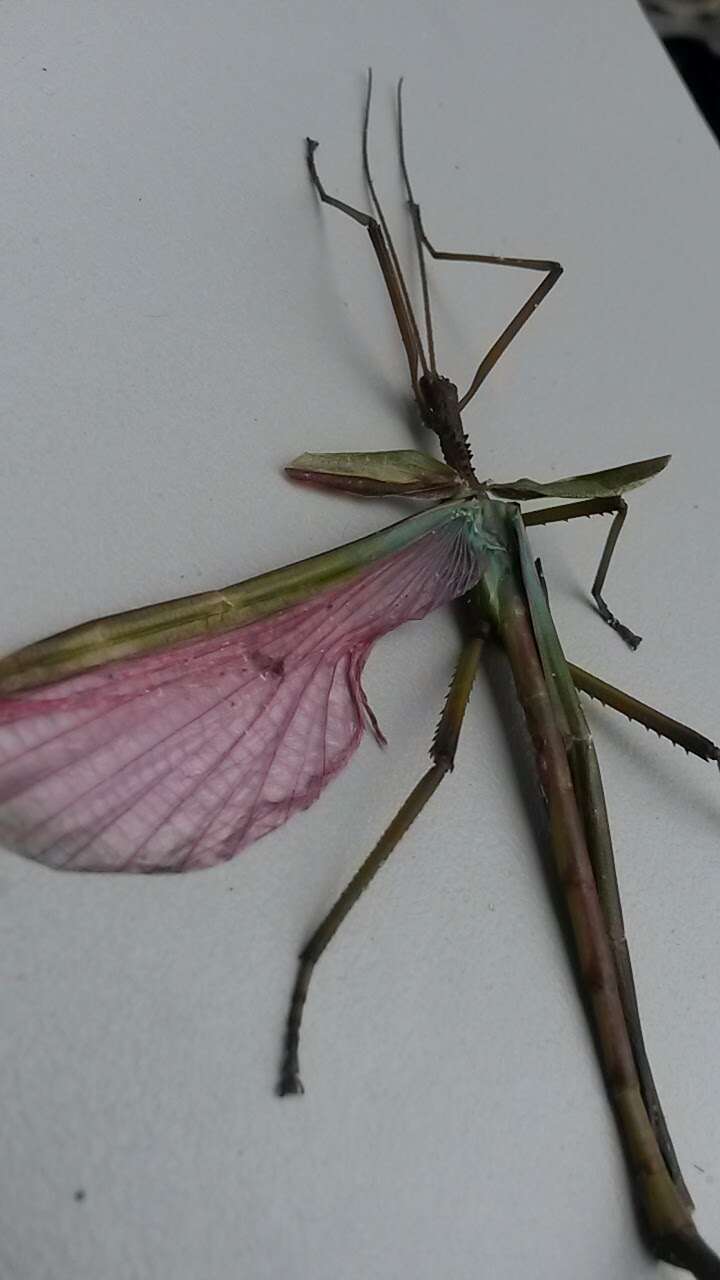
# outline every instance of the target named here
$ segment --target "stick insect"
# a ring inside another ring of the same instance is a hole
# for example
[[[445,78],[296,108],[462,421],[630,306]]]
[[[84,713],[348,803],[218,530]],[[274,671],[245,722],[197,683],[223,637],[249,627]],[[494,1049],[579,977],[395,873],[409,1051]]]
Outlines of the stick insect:
[[[670,459],[662,457],[548,483],[523,478],[507,485],[478,479],[460,417],[506,349],[556,283],[563,270],[556,261],[437,250],[426,234],[406,166],[400,82],[397,95],[398,153],[412,223],[422,297],[423,335],[369,168],[368,131],[372,80],[369,76],[363,127],[363,168],[373,213],[366,213],[327,193],[316,166],[316,141],[306,140],[309,176],[319,199],[367,230],[395,316],[420,421],[438,438],[443,460],[411,450],[370,453],[303,454],[286,468],[291,478],[360,495],[397,494],[432,502],[419,513],[353,543],[230,587],[126,612],[77,626],[0,659],[0,835],[17,851],[57,869],[138,872],[191,870],[224,861],[310,804],[349,760],[366,726],[384,741],[360,681],[369,651],[376,638],[453,600],[461,600],[461,650],[424,774],[300,956],[287,1022],[278,1093],[301,1094],[298,1038],[313,969],[347,914],[451,769],[483,646],[491,641],[503,647],[529,732],[548,819],[550,842],[602,1065],[635,1188],[642,1227],[654,1254],[703,1280],[720,1279],[720,1262],[693,1225],[692,1205],[662,1112],[643,1041],[598,761],[577,691],[606,704],[706,761],[720,762],[720,749],[709,739],[566,661],[553,623],[542,573],[529,548],[527,527],[605,513],[613,519],[591,592],[602,619],[633,649],[640,639],[610,611],[603,594],[607,572],[627,512],[624,492],[658,474]],[[538,271],[540,282],[484,356],[463,396],[437,369],[428,279],[428,258]],[[520,503],[537,497],[571,500],[523,514]]]

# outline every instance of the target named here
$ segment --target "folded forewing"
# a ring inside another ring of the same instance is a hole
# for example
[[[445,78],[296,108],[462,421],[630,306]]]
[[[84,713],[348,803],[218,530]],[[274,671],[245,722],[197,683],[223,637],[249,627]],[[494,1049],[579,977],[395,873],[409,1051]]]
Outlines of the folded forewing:
[[[521,501],[544,497],[587,499],[617,496],[644,483],[662,471],[670,461],[670,455],[664,455],[600,471],[543,482],[524,477],[510,483],[501,484],[489,480],[488,487],[492,493],[503,498]]]
[[[76,870],[177,871],[206,866],[228,858],[311,803],[348,760],[360,740],[367,714],[360,673],[375,638],[459,595],[477,580],[482,569],[482,547],[469,534],[467,520],[454,518],[404,549],[386,556],[341,586],[325,589],[280,612],[225,633],[105,665],[42,688],[0,700],[0,835],[12,848],[55,867]]]

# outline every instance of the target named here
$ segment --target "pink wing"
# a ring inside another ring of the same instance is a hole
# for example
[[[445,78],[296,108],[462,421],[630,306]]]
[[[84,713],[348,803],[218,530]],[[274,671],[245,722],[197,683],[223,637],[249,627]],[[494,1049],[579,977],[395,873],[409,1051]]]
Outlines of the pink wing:
[[[322,592],[275,615],[220,635],[104,666],[53,685],[0,700],[0,835],[12,848],[56,868],[103,871],[184,871],[224,861],[310,804],[351,758],[367,721],[383,741],[361,686],[361,672],[375,638],[459,595],[479,578],[478,557],[463,537],[463,522],[455,520],[358,574],[351,582]]]

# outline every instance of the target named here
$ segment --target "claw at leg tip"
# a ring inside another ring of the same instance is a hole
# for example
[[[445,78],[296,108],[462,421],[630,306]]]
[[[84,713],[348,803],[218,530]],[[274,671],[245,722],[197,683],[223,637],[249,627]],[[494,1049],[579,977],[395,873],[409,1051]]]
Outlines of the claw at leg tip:
[[[304,1088],[298,1072],[293,1071],[284,1072],[277,1086],[277,1095],[281,1097],[291,1095],[299,1096],[304,1094]]]

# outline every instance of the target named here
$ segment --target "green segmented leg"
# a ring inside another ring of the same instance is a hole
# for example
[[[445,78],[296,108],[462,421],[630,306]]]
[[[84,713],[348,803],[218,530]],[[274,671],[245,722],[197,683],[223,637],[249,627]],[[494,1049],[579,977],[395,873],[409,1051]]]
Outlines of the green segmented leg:
[[[315,152],[319,145],[317,141],[306,138],[306,158],[312,183],[320,200],[347,215],[367,230],[384,279],[408,361],[411,384],[416,390],[418,361],[424,364],[422,348],[407,291],[395,254],[381,224],[377,219],[330,195],[326,191],[318,175],[315,159]]]
[[[720,769],[720,748],[708,738],[682,723],[655,709],[577,666],[569,662],[569,667],[575,686],[589,696],[667,739],[687,752],[707,761],[715,761]]]
[[[627,503],[620,495],[603,498],[596,498],[540,509],[523,514],[523,521],[527,527],[601,514],[615,513],[605,544],[591,592],[601,618],[635,651],[643,639],[627,627],[611,612],[604,599],[602,593],[613,553],[627,513]]]
[[[299,1039],[302,1016],[311,977],[316,964],[352,907],[430,799],[443,779],[453,766],[459,734],[481,654],[483,641],[475,636],[464,645],[431,748],[432,765],[410,794],[374,848],[302,951],[288,1015],[281,1072],[277,1090],[280,1095],[303,1093],[299,1070]]]
[[[424,258],[424,249],[436,260],[498,265],[543,272],[544,278],[519,309],[480,362],[465,394],[460,398],[458,407],[461,412],[466,408],[486,378],[512,341],[550,291],[562,274],[564,268],[557,261],[484,254],[442,251],[435,248],[426,235],[422,221],[420,207],[415,198],[409,175],[405,152],[402,104],[402,78],[398,85],[397,96],[398,146],[402,173],[412,217],[422,288],[430,366],[435,371],[435,355],[427,277]]]

